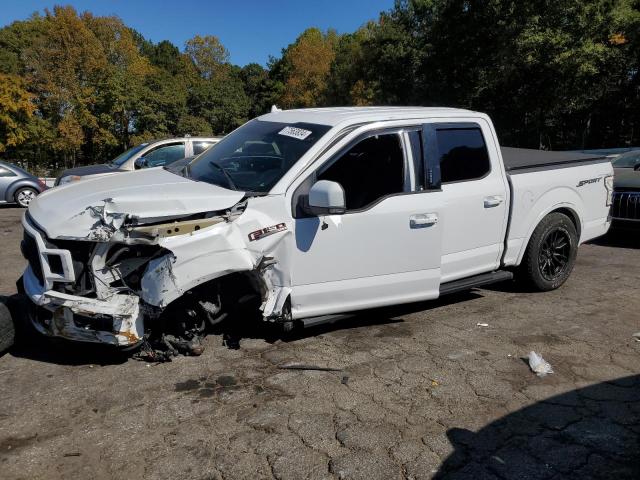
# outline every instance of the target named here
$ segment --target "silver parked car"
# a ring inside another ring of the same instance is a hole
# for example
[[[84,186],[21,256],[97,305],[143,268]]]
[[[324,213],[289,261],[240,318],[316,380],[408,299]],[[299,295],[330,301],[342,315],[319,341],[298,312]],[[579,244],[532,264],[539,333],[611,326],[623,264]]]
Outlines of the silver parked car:
[[[19,167],[12,164],[0,161],[0,203],[15,203],[24,208],[28,207],[30,203],[38,194],[47,189],[45,183],[38,178]]]
[[[143,168],[165,166],[177,160],[187,157],[197,155],[219,141],[223,137],[180,137],[153,141],[134,146],[121,154],[108,163],[77,167],[63,171],[57,179],[54,185],[61,185],[79,180],[91,175],[103,175],[135,170]]]

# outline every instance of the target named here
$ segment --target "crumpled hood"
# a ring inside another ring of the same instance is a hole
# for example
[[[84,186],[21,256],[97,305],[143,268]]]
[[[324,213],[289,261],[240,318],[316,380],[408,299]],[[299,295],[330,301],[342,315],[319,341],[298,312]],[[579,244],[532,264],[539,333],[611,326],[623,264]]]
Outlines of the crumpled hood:
[[[640,171],[635,171],[630,168],[619,168],[614,170],[614,188],[636,188],[640,190]]]
[[[73,238],[77,239],[90,238],[92,230],[100,220],[99,212],[104,209],[107,217],[122,218],[126,215],[142,220],[195,214],[201,212],[216,211],[230,208],[243,198],[245,192],[239,192],[202,182],[197,182],[169,172],[159,167],[131,172],[114,174],[80,181],[51,189],[37,197],[29,206],[29,214],[39,227],[45,230],[49,238]]]

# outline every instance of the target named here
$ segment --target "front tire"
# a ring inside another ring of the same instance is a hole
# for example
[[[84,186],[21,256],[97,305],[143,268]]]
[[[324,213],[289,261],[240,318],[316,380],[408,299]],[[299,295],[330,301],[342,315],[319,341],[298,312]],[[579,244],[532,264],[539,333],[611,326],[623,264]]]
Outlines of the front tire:
[[[16,191],[14,197],[15,201],[20,207],[27,208],[31,202],[36,197],[38,193],[35,189],[29,187],[25,187]]]
[[[522,262],[520,275],[524,281],[537,290],[542,291],[548,291],[556,289],[565,283],[574,267],[578,246],[578,236],[575,226],[569,217],[561,213],[555,212],[546,216],[538,225],[534,231],[528,245]]]

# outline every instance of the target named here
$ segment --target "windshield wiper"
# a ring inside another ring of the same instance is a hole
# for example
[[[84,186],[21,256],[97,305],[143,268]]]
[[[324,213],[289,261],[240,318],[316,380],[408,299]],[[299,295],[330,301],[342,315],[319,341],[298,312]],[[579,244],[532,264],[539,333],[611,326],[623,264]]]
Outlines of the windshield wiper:
[[[214,161],[210,161],[209,164],[219,169],[224,175],[228,182],[229,186],[234,190],[238,190],[231,176],[224,167],[220,165]]]

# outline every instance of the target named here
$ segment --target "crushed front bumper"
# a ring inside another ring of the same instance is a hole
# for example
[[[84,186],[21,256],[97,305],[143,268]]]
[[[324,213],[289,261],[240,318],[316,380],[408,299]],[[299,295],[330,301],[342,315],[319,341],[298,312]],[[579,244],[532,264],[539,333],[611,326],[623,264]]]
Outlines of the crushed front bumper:
[[[29,265],[22,278],[24,291],[36,308],[28,309],[28,318],[36,330],[44,335],[64,338],[75,341],[107,344],[122,347],[132,347],[142,342],[144,331],[144,321],[137,295],[115,294],[104,300],[95,299],[71,295],[52,290],[45,290]]]
[[[144,331],[144,323],[140,305],[140,299],[135,295],[110,291],[101,298],[92,298],[67,294],[56,290],[54,286],[73,283],[76,279],[72,256],[69,250],[50,247],[45,236],[25,215],[22,220],[25,232],[22,250],[29,263],[22,278],[22,288],[34,306],[26,314],[36,330],[45,335],[59,337],[75,341],[109,344],[122,347],[130,347],[142,342]]]

